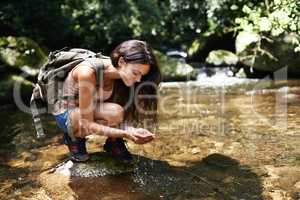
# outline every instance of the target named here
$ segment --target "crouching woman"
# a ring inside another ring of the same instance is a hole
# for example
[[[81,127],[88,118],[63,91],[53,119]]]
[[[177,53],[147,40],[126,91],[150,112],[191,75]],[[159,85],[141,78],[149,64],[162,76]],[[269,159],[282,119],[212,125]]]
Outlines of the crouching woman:
[[[54,105],[55,110],[54,114],[58,125],[64,132],[64,142],[68,147],[71,154],[71,160],[78,162],[83,162],[89,160],[89,155],[86,150],[85,137],[89,135],[101,135],[107,137],[104,148],[109,154],[125,162],[132,162],[132,156],[125,146],[123,138],[130,140],[138,144],[144,144],[153,140],[156,136],[148,130],[143,128],[136,128],[133,126],[126,126],[127,123],[136,124],[146,117],[151,118],[153,123],[156,122],[157,96],[157,88],[161,77],[157,62],[152,50],[146,42],[138,40],[129,40],[122,43],[113,50],[109,59],[101,59],[104,64],[103,80],[98,88],[96,86],[96,78],[97,74],[93,67],[92,61],[84,61],[72,69],[69,73],[63,84],[63,89],[64,95],[74,97],[74,98],[60,100]],[[145,96],[142,98],[137,98],[140,96]],[[150,95],[151,99],[146,96]]]

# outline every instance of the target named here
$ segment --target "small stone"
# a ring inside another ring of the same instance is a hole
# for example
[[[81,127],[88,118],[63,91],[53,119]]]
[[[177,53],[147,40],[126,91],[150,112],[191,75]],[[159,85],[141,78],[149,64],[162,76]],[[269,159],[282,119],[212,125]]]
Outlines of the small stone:
[[[37,160],[37,156],[35,154],[32,154],[28,155],[25,159],[25,161],[31,161],[29,162],[33,161],[36,161]]]
[[[193,148],[191,151],[192,154],[196,154],[201,152],[199,148]]]
[[[298,181],[294,186],[295,188],[300,189],[300,181]]]
[[[226,177],[223,181],[223,183],[228,184],[233,182],[234,181],[234,177],[230,176],[228,177]]]

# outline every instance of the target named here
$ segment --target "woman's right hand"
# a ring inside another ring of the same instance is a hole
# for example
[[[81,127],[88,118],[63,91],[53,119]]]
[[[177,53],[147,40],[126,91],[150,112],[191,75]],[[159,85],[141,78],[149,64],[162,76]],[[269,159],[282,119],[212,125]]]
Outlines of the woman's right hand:
[[[151,141],[155,138],[155,134],[154,134],[147,130],[142,128],[135,128],[131,127],[126,130],[126,135],[125,137],[129,139],[138,144],[143,144],[147,143]]]

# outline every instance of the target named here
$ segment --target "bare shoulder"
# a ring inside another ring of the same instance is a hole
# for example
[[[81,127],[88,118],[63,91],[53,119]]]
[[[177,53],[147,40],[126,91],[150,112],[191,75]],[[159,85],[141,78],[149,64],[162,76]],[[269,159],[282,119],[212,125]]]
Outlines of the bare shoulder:
[[[112,66],[112,62],[110,58],[106,58],[102,59],[102,61],[104,65],[104,69],[107,69],[111,67]]]
[[[92,67],[90,63],[86,61],[81,62],[78,66],[77,65],[73,72],[73,77],[77,82],[78,80],[79,79],[91,80],[91,81],[95,80],[95,72]]]

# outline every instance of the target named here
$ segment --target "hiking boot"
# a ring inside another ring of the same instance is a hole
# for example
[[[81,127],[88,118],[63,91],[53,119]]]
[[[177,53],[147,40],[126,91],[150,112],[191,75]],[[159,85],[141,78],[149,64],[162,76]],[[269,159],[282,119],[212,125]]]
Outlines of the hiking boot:
[[[68,144],[67,145],[69,149],[71,156],[71,160],[75,162],[84,162],[88,160],[89,160],[90,157],[88,153],[87,152],[85,143],[86,139],[84,139],[80,138],[79,140],[78,138],[76,142],[71,142]]]
[[[117,138],[117,139],[113,141],[111,138],[108,138],[105,143],[103,147],[104,150],[108,153],[115,158],[116,158],[123,163],[128,164],[132,163],[133,159],[132,155],[131,154],[127,149],[126,145],[125,144],[126,140],[125,142],[122,138]]]

